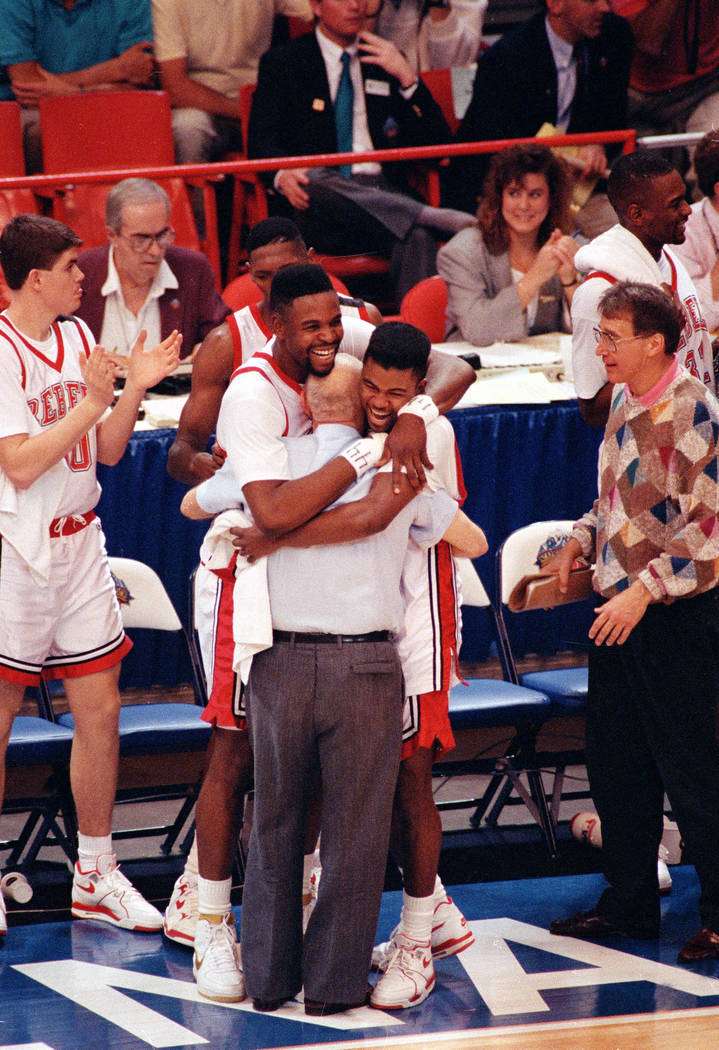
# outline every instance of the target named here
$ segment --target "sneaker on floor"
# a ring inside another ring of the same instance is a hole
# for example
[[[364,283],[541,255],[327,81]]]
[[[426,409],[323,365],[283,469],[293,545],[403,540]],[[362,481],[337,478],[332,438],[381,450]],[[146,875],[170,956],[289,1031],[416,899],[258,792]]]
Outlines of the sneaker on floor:
[[[433,959],[439,959],[460,953],[474,942],[474,935],[468,926],[465,918],[450,897],[446,897],[435,907],[431,937],[431,949]],[[400,926],[396,926],[388,941],[379,944],[374,947],[371,960],[372,968],[382,971],[386,969],[389,961],[397,947],[397,940],[400,933]]]
[[[7,928],[6,907],[3,895],[0,892],[0,936],[4,936],[7,932]]]
[[[667,865],[666,860],[668,856],[668,852],[664,846],[660,844],[657,865],[657,871],[659,891],[662,896],[670,893],[672,886],[672,878]]]
[[[162,914],[141,895],[119,869],[116,857],[113,853],[101,855],[98,859],[96,869],[86,872],[81,869],[79,861],[75,866],[72,890],[72,902],[71,913],[75,918],[95,919],[127,929],[144,932],[158,932],[162,930],[163,922]]]
[[[317,865],[312,869],[309,882],[309,893],[303,895],[303,906],[302,925],[303,933],[305,933],[307,928],[308,923],[317,901],[319,883],[322,871],[321,866]]]
[[[474,943],[474,936],[465,918],[450,897],[446,897],[436,905],[434,912],[431,939],[431,946],[433,959],[441,959],[461,952]]]
[[[229,913],[224,916],[204,916],[197,919],[194,944],[193,971],[199,994],[208,999],[218,1002],[241,1002],[245,997],[244,976],[241,969],[240,947],[237,940],[234,915]]]
[[[373,1007],[386,1010],[403,1009],[418,1005],[425,1000],[435,985],[435,976],[431,950],[429,941],[422,944],[407,938],[402,934],[398,934],[395,950],[388,962],[384,974],[376,984],[371,996],[370,1002]]]
[[[163,929],[165,936],[172,940],[189,947],[193,947],[195,936],[195,930],[198,914],[198,889],[197,876],[184,870],[175,882],[172,894],[164,914]]]

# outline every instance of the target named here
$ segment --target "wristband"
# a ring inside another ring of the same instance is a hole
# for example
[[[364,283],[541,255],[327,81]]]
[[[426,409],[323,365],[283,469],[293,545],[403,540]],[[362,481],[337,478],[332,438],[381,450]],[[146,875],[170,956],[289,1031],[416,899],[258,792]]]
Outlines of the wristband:
[[[420,394],[413,397],[404,405],[397,412],[398,417],[403,414],[412,414],[421,418],[426,427],[439,416],[439,410],[430,396],[425,394]]]
[[[384,452],[386,434],[374,434],[368,437],[357,439],[338,455],[347,459],[356,473],[358,478],[377,465]]]

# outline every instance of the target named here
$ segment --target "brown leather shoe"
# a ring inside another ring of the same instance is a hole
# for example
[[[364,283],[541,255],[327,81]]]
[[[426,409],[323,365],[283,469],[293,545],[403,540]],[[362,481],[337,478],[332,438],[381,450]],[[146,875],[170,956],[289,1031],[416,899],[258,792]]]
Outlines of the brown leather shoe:
[[[305,1010],[305,1014],[311,1016],[325,1016],[338,1013],[368,1005],[372,991],[372,987],[368,985],[365,996],[362,1000],[352,1003],[333,1003],[313,1000],[305,998],[304,1002]]]
[[[710,958],[719,958],[719,934],[707,928],[702,928],[699,932],[687,940],[677,957],[679,962],[689,963]]]
[[[619,936],[640,939],[656,939],[659,935],[659,927],[646,921],[618,923],[601,914],[595,908],[585,912],[579,912],[570,918],[551,921],[550,932],[556,935],[568,936],[583,939],[600,939],[612,936]]]

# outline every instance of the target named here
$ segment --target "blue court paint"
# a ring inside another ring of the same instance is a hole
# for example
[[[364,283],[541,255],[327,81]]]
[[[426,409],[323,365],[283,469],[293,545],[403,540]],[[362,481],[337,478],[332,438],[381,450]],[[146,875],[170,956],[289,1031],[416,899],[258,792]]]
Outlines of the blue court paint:
[[[520,1024],[536,1024],[615,1015],[719,1006],[719,960],[690,967],[676,965],[676,952],[699,925],[697,913],[698,884],[692,868],[673,868],[674,889],[664,903],[661,941],[641,942],[617,938],[598,944],[551,937],[546,930],[551,919],[593,906],[603,884],[600,875],[517,881],[456,887],[451,893],[475,931],[475,945],[460,956],[437,963],[437,988],[421,1007],[389,1015],[368,1009],[309,1023],[298,1003],[272,1015],[256,1014],[248,1003],[222,1007],[199,999],[192,980],[190,952],[157,936],[132,933],[85,921],[11,927],[0,953],[0,1048],[40,1043],[52,1050],[96,1048],[143,1050],[148,1047],[206,1046],[214,1050],[248,1050],[319,1044],[347,1039],[385,1038],[389,1047],[394,1036]],[[388,937],[399,913],[401,893],[389,893],[384,896],[379,926],[380,939]]]

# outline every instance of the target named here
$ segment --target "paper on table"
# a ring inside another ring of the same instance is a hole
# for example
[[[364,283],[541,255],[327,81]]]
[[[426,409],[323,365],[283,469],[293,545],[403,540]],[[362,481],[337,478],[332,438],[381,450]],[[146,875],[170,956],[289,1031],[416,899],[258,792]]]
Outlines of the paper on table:
[[[529,403],[534,404],[550,403],[554,398],[554,389],[561,384],[552,382],[541,372],[532,372],[528,369],[520,369],[505,373],[499,374],[476,381],[467,391],[457,407],[468,407],[472,405],[511,404]]]
[[[555,336],[556,347],[539,346],[535,343],[495,342],[486,347],[478,347],[464,341],[433,344],[433,349],[457,356],[467,354],[472,354],[478,357],[483,368],[507,367],[514,368],[528,366],[541,366],[559,363],[563,360],[560,351],[560,336]]]
[[[149,398],[141,402],[145,413],[145,421],[152,426],[159,428],[169,428],[178,426],[180,415],[189,395],[180,395],[182,396]]]

